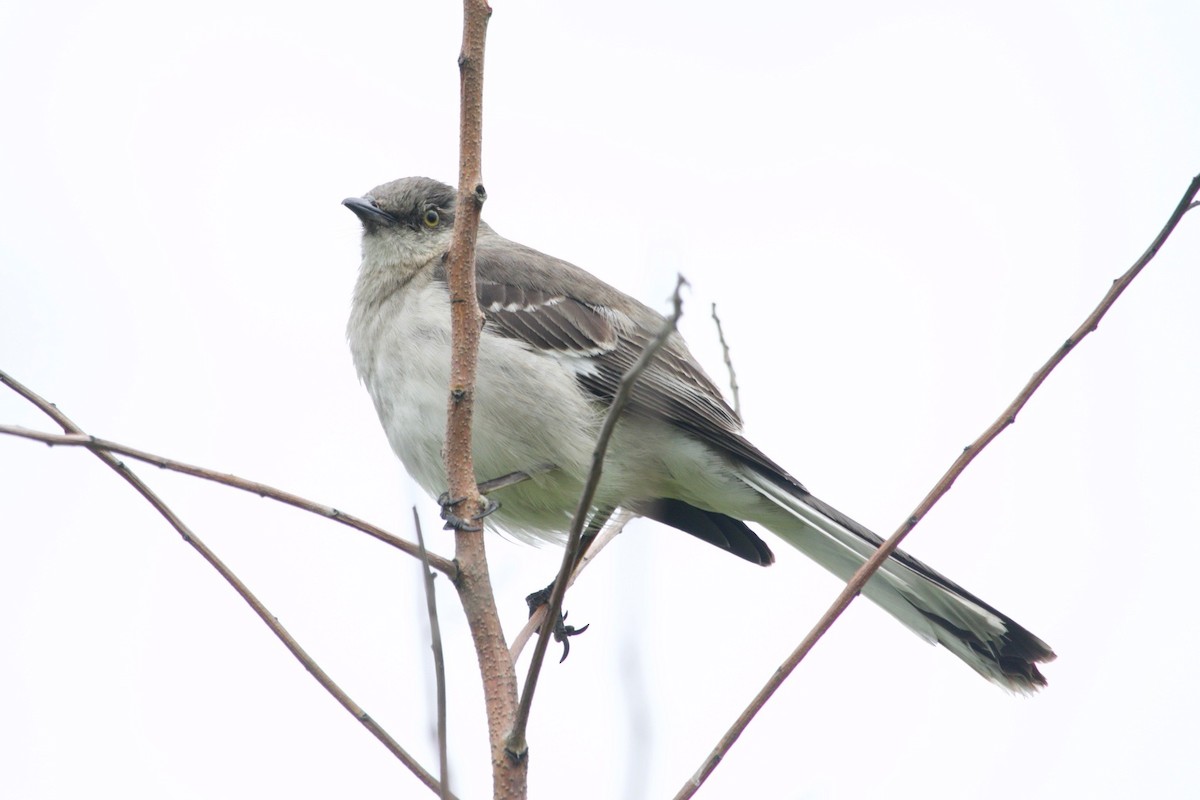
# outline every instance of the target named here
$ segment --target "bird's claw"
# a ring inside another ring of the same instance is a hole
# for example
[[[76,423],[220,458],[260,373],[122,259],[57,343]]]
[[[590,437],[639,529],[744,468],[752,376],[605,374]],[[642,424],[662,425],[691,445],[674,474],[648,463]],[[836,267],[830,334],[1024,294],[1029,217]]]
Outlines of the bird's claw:
[[[583,633],[590,627],[590,623],[585,625],[580,628],[564,624],[568,614],[564,612],[558,617],[553,632],[554,640],[563,644],[563,653],[560,659],[560,663],[564,662],[569,654],[570,638]]]
[[[482,526],[475,523],[499,509],[501,503],[484,497],[484,508],[480,513],[469,519],[465,519],[454,513],[452,509],[468,498],[462,497],[452,498],[448,492],[443,492],[437,500],[441,508],[440,516],[445,522],[444,529],[473,532],[482,531]]]
[[[577,628],[566,624],[567,612],[559,612],[551,632],[555,641],[563,644],[563,653],[559,663],[563,663],[569,654],[570,638],[583,633],[589,628],[590,624]],[[553,584],[532,593],[526,599],[531,617],[540,607],[548,604],[553,588]]]

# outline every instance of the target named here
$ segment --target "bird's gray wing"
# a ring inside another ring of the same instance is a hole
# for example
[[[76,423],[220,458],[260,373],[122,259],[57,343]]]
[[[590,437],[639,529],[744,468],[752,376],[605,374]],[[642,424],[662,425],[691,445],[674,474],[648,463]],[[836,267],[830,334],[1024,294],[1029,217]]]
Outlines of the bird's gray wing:
[[[577,379],[584,389],[603,402],[611,402],[621,379],[664,325],[664,317],[575,266],[489,233],[477,251],[477,293],[486,321],[496,333],[522,341],[530,348],[578,358]],[[682,338],[674,334],[635,385],[627,412],[661,419],[692,434],[753,469],[875,548],[883,542],[881,537],[815,496],[741,435],[739,418],[685,347]],[[742,521],[670,498],[649,499],[633,510],[685,531],[756,563],[769,564],[774,559],[769,549]],[[897,550],[891,557],[927,579],[1003,618],[999,611],[907,553]],[[1014,643],[1031,652],[1050,651],[1038,640],[1004,616]]]
[[[530,348],[577,360],[576,373],[580,386],[604,403],[611,402],[622,378],[665,324],[664,317],[578,267],[481,229],[476,256],[477,295],[486,323],[495,333],[518,340]],[[658,418],[694,435],[790,489],[808,493],[801,484],[740,434],[741,420],[687,350],[680,335],[674,333],[634,387],[626,413]],[[441,265],[436,278],[444,279]]]
[[[606,405],[612,401],[622,378],[666,322],[661,316],[575,266],[506,240],[482,230],[476,253],[477,296],[487,327],[496,334],[517,340],[530,349],[569,361],[582,389]],[[661,419],[700,438],[736,458],[744,460],[794,489],[805,490],[739,434],[740,420],[688,352],[676,333],[635,383],[626,413]],[[632,511],[681,530],[754,563],[767,566],[775,559],[769,547],[741,520],[669,497],[629,498]],[[445,280],[444,265],[436,266],[434,279]]]
[[[531,348],[581,359],[576,371],[580,385],[602,402],[611,402],[621,379],[666,322],[662,316],[574,265],[509,241],[488,230],[480,238],[476,261],[478,299],[487,323],[496,333],[521,341]],[[752,468],[874,547],[883,543],[879,536],[817,497],[740,434],[740,421],[676,333],[635,385],[627,412],[661,419],[694,435]],[[683,530],[754,561],[765,564],[772,560],[769,549],[740,520],[704,511],[670,499],[659,499],[635,511]],[[990,606],[904,551],[896,551],[892,557],[938,584],[998,614]]]

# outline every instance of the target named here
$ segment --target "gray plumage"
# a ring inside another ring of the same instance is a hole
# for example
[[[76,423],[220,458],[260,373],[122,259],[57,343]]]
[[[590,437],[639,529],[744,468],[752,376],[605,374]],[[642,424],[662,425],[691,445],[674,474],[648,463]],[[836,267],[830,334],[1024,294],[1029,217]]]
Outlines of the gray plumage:
[[[661,315],[575,266],[502,237],[481,222],[476,251],[477,292],[485,320],[478,361],[473,449],[477,479],[484,480],[519,471],[534,473],[533,479],[496,492],[495,523],[519,538],[562,540],[586,477],[598,428],[621,377],[664,323]],[[741,420],[689,353],[681,337],[675,334],[635,387],[630,404],[613,437],[594,508],[623,507],[682,530],[755,563],[772,563],[771,550],[744,521],[759,523],[845,580],[881,543],[881,538],[810,494],[805,487],[741,435]],[[406,178],[374,188],[368,195],[343,201],[363,222],[363,255],[347,332],[357,371],[371,396],[393,450],[420,485],[434,495],[444,491],[447,483],[441,455],[449,376],[449,302],[444,262],[453,226],[455,191],[429,178]],[[863,594],[928,641],[941,643],[987,679],[1014,691],[1030,692],[1046,684],[1036,665],[1056,657],[1046,644],[1007,617],[914,558],[898,551],[868,584]]]

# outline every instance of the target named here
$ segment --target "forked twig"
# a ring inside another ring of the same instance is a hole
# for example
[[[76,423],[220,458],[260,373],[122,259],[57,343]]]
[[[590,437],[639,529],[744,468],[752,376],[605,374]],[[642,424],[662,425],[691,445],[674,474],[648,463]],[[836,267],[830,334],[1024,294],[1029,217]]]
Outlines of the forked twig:
[[[1115,280],[1096,308],[1033,376],[1001,415],[970,445],[965,449],[908,518],[855,573],[834,602],[809,633],[776,671],[713,749],[697,771],[676,794],[675,800],[690,798],[713,771],[756,714],[864,587],[870,578],[897,548],[899,544],[949,489],[957,478],[982,450],[1004,430],[1015,422],[1018,413],[1047,377],[1079,342],[1098,327],[1099,322],[1131,282],[1155,256],[1188,210],[1196,205],[1193,201],[1200,188],[1200,175],[1196,175],[1164,227],[1146,251],[1125,274]],[[879,691],[887,691],[888,687],[882,685]]]
[[[719,342],[722,349],[724,362],[729,376],[732,404],[735,412],[740,419],[741,413],[739,388],[729,346],[725,338],[722,324],[717,312],[717,306],[714,301],[711,305],[711,316],[716,326]]]
[[[92,453],[116,472],[147,500],[188,543],[229,583],[287,648],[328,692],[410,770],[424,784],[435,791],[439,790],[439,783],[377,723],[334,682],[267,608],[212,550],[131,470],[111,453],[99,447],[89,447]],[[34,405],[70,434],[85,436],[82,430],[55,406],[1,370],[0,380]]]

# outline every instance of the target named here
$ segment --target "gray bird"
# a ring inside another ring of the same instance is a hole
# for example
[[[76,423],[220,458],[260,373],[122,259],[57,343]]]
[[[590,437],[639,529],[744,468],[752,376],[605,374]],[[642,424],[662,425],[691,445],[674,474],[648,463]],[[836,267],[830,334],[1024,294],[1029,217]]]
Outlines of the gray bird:
[[[493,521],[518,539],[563,541],[586,478],[598,430],[621,378],[665,322],[660,314],[571,264],[502,237],[481,222],[476,257],[478,299],[485,318],[479,350],[473,433],[473,461],[480,481],[524,471],[531,478],[493,493],[500,504]],[[774,554],[745,521],[761,525],[845,581],[882,543],[877,535],[820,500],[742,435],[739,418],[675,333],[639,381],[611,443],[592,512],[600,518],[620,507],[676,528],[756,564],[770,565]],[[373,401],[392,448],[414,479],[431,494],[443,492],[447,481],[442,456],[449,374],[451,332],[445,258],[451,241],[456,196],[454,188],[428,178],[414,177],[393,181],[343,203],[362,221],[362,256],[347,332],[355,366]],[[897,551],[867,585],[863,594],[928,642],[942,644],[989,681],[1018,692],[1033,692],[1047,683],[1035,665],[1056,658],[1044,642],[986,603],[907,554]]]

